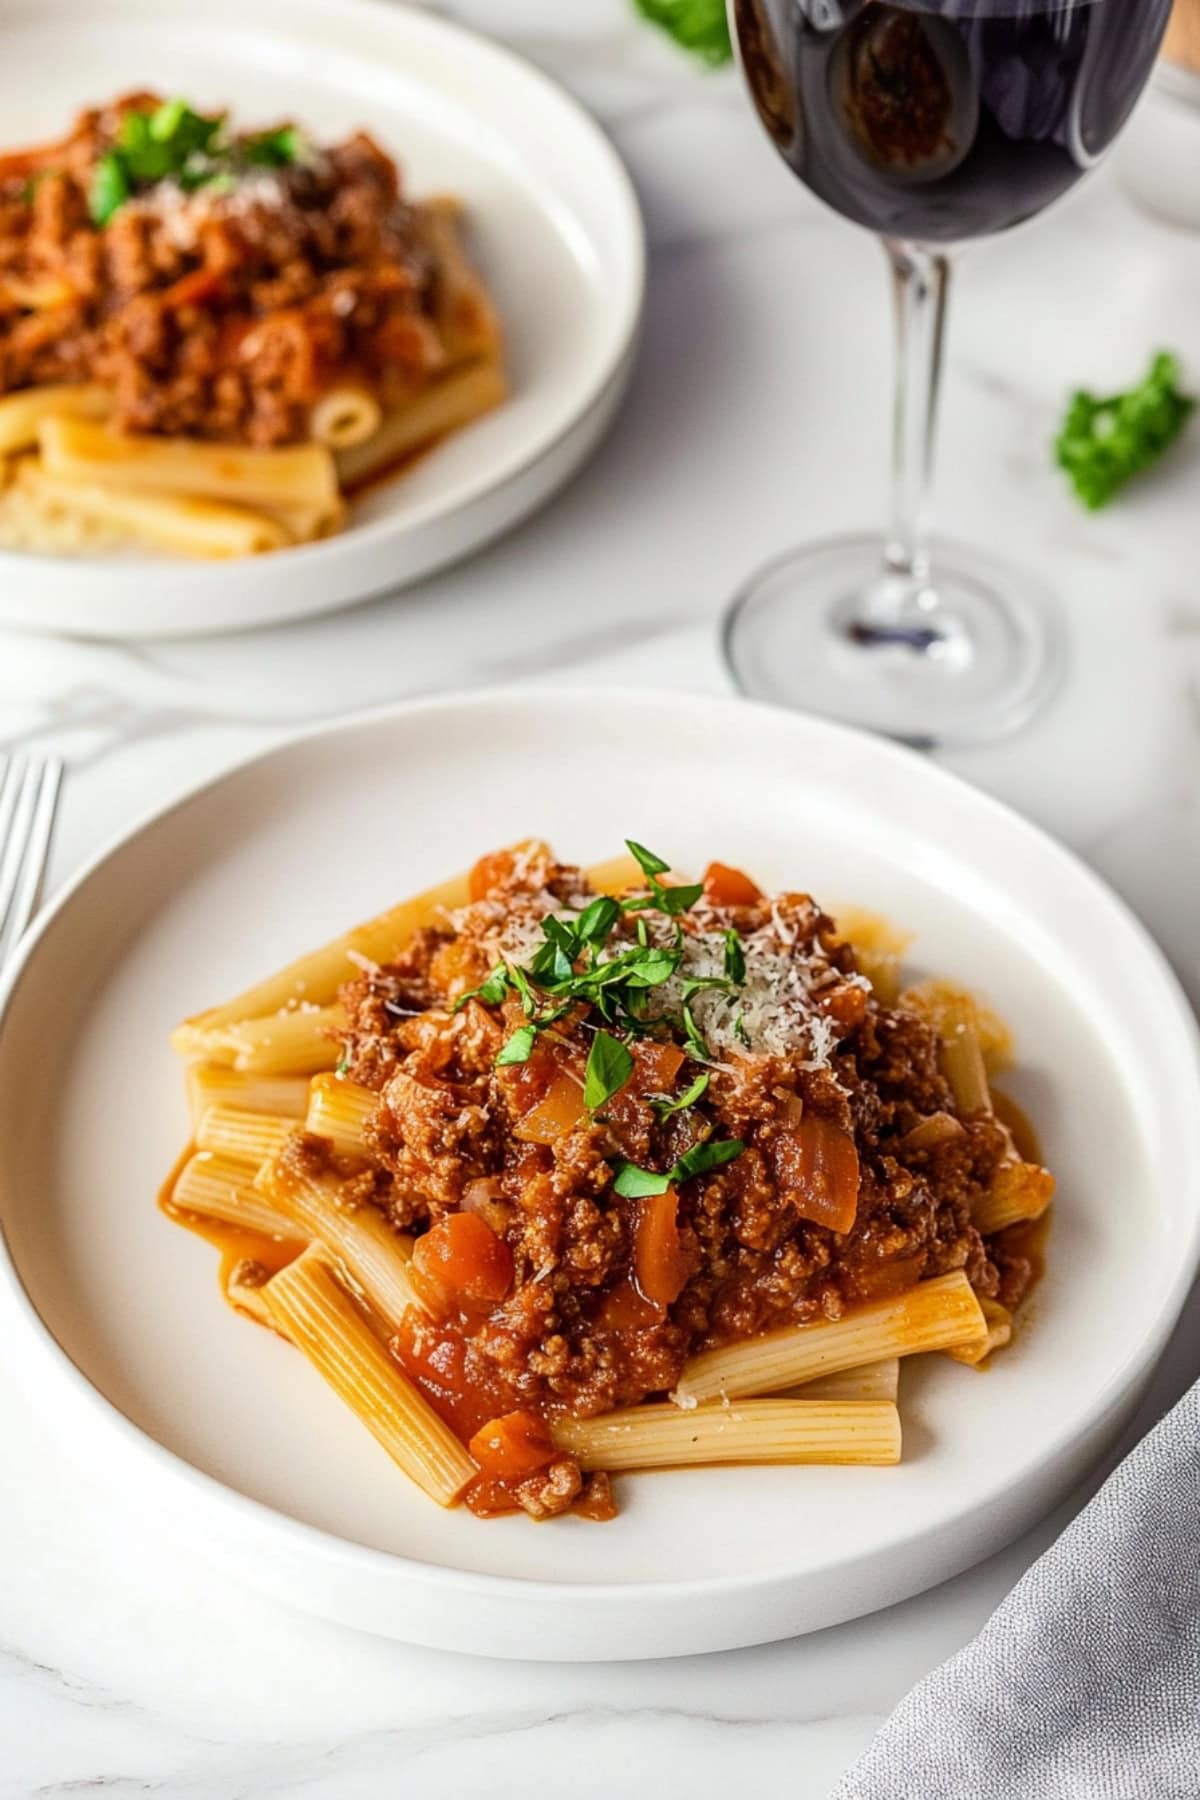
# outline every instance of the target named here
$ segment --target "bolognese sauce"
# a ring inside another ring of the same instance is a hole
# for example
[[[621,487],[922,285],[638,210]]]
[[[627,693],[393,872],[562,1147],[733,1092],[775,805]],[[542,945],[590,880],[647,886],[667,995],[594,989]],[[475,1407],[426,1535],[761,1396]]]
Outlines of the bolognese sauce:
[[[291,124],[232,136],[221,115],[207,117],[152,94],[137,93],[81,114],[70,136],[51,146],[0,156],[0,393],[52,383],[98,383],[112,391],[111,427],[127,434],[171,434],[260,447],[302,443],[313,403],[336,379],[361,378],[388,408],[437,370],[444,356],[431,212],[406,200],[395,163],[365,131],[325,149],[312,144]]]
[[[519,1508],[538,1518],[573,1509],[608,1517],[610,1487],[554,1446],[555,1420],[591,1418],[671,1391],[693,1355],[783,1325],[840,1318],[844,1311],[960,1270],[981,1298],[1016,1307],[1035,1268],[1021,1226],[984,1233],[975,1220],[990,1193],[1027,1183],[1044,1208],[1052,1177],[1018,1152],[1008,1122],[988,1105],[964,1110],[948,1077],[928,1006],[883,1003],[831,918],[804,892],[767,896],[742,872],[712,863],[702,883],[678,883],[661,860],[634,844],[645,882],[616,897],[597,893],[581,873],[534,842],[484,858],[473,871],[469,902],[418,933],[390,963],[369,964],[341,991],[347,1019],[339,1072],[378,1096],[364,1131],[372,1165],[356,1196],[414,1239],[410,1272],[419,1299],[389,1341],[392,1354],[480,1465],[466,1500],[481,1515]],[[326,1139],[298,1135],[285,1155],[338,1165]]]

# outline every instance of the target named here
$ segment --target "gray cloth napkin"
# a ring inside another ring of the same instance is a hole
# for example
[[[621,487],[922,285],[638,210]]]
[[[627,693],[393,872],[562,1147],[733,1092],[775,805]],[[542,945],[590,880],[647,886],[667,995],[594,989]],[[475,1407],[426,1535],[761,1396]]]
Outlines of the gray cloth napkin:
[[[830,1800],[1196,1800],[1200,1793],[1200,1385],[1194,1387],[1122,1463],[1060,1538],[1027,1573],[973,1642],[923,1680],[903,1701],[838,1786]]]

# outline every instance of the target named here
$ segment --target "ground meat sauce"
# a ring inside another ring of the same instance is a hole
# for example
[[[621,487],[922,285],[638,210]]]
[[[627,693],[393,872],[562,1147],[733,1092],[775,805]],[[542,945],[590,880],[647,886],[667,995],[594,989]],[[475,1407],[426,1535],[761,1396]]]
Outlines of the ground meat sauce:
[[[328,387],[346,379],[361,379],[388,407],[400,403],[445,357],[435,325],[437,274],[425,212],[403,200],[395,163],[363,132],[330,149],[311,149],[285,166],[246,169],[238,178],[187,191],[170,177],[127,200],[101,225],[88,207],[97,165],[117,140],[124,115],[160,106],[156,95],[133,94],[108,107],[83,113],[69,138],[53,146],[0,158],[0,393],[56,382],[100,382],[116,394],[111,424],[122,432],[175,434],[265,447],[304,441],[311,406]]]
[[[367,1138],[386,1179],[364,1191],[398,1229],[416,1234],[413,1269],[429,1314],[408,1313],[391,1348],[464,1442],[492,1431],[491,1454],[467,1501],[483,1514],[522,1506],[537,1518],[574,1507],[607,1517],[608,1483],[594,1494],[569,1459],[555,1453],[545,1425],[564,1415],[587,1417],[669,1392],[692,1353],[791,1322],[840,1317],[844,1309],[961,1268],[979,1294],[1016,1306],[1034,1274],[1023,1227],[984,1240],[971,1222],[973,1204],[1017,1157],[1009,1130],[990,1111],[959,1118],[930,1023],[915,1012],[880,1005],[831,920],[804,894],[769,899],[727,881],[679,916],[632,910],[615,926],[605,956],[645,939],[685,944],[685,974],[735,931],[745,957],[744,982],[698,988],[690,997],[692,1030],[703,1028],[708,1062],[675,1013],[680,988],[654,988],[626,1084],[592,1113],[583,1104],[583,1073],[598,1021],[586,1005],[574,1005],[537,1036],[527,1061],[497,1066],[499,1052],[527,1020],[519,995],[464,999],[502,960],[524,968],[544,940],[546,916],[578,917],[594,895],[581,875],[535,844],[485,859],[474,872],[471,904],[415,938],[393,964],[365,972],[342,991],[349,1018],[342,1071],[380,1095]],[[614,1189],[618,1163],[667,1172],[698,1146],[733,1138],[745,1147],[726,1165],[674,1181],[664,1194],[625,1198]],[[703,1073],[709,1082],[694,1104],[666,1110]],[[937,1131],[915,1130],[938,1115]]]

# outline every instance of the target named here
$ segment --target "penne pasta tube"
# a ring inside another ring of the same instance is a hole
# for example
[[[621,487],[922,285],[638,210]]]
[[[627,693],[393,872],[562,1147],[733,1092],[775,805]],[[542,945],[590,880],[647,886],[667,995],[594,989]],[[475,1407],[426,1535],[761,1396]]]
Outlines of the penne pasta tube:
[[[957,1109],[962,1115],[991,1110],[991,1100],[979,1037],[973,1019],[950,1016],[939,1030],[939,1060],[944,1074],[953,1092]]]
[[[256,1167],[279,1151],[297,1125],[293,1119],[222,1105],[213,1105],[206,1110],[195,1131],[196,1144],[200,1150],[211,1151]]]
[[[317,442],[334,450],[345,449],[365,441],[379,429],[383,416],[381,407],[373,395],[359,387],[342,386],[328,390],[312,408],[309,420],[310,435]]]
[[[170,1040],[177,1053],[190,1060],[197,1059],[257,1075],[310,1074],[336,1066],[340,1053],[336,1036],[345,1026],[345,1014],[339,1005],[321,1007],[307,1006],[213,1027],[190,1021],[177,1028]]]
[[[885,1006],[894,1006],[900,994],[900,976],[904,954],[912,941],[912,934],[899,929],[880,915],[855,906],[836,909],[837,934],[851,945],[859,971],[867,978],[878,1001]]]
[[[201,1150],[190,1158],[181,1171],[171,1191],[171,1204],[178,1209],[234,1225],[265,1236],[286,1237],[297,1235],[288,1218],[253,1186],[252,1173],[244,1162],[222,1154]]]
[[[98,420],[106,417],[112,408],[112,393],[107,387],[91,383],[61,383],[20,390],[0,398],[0,456],[31,448],[36,444],[40,425],[45,418],[56,416]],[[3,283],[11,289],[13,281],[6,277]]]
[[[963,1272],[958,1271],[921,1283],[899,1295],[857,1308],[835,1321],[819,1321],[787,1327],[698,1355],[687,1365],[672,1397],[680,1407],[689,1408],[710,1400],[776,1393],[824,1375],[889,1358],[972,1343],[986,1336],[986,1324],[979,1303]]]
[[[197,1063],[189,1066],[185,1074],[189,1109],[194,1129],[206,1110],[212,1106],[232,1106],[246,1111],[269,1113],[297,1120],[304,1118],[309,1099],[309,1080],[303,1076],[274,1076],[245,1073],[226,1066]]]
[[[355,1202],[347,1191],[347,1184],[332,1172],[309,1172],[294,1159],[278,1158],[264,1170],[259,1185],[274,1206],[289,1220],[295,1234],[320,1241],[344,1266],[350,1278],[385,1324],[394,1329],[410,1308],[423,1309],[407,1270],[412,1241],[394,1230],[374,1206]]]
[[[366,1122],[377,1106],[379,1096],[374,1092],[336,1074],[320,1074],[312,1078],[305,1128],[309,1133],[328,1139],[339,1154],[366,1158],[370,1154],[363,1135]]]
[[[980,1304],[987,1326],[986,1336],[977,1342],[948,1349],[945,1354],[957,1361],[976,1366],[995,1350],[1005,1347],[1010,1342],[1012,1335],[1012,1315],[1007,1308],[988,1298],[980,1297]]]
[[[316,1248],[312,1247],[263,1286],[262,1295],[270,1321],[304,1354],[331,1388],[357,1415],[402,1470],[431,1498],[445,1506],[453,1504],[478,1470],[467,1451],[386,1351],[327,1261]]]
[[[59,417],[42,420],[37,439],[48,474],[111,486],[125,494],[135,489],[199,499],[239,503],[245,507],[305,504],[336,506],[337,482],[330,452],[322,445],[312,444],[260,450],[181,438],[123,436],[96,422]]]
[[[789,1397],[800,1399],[851,1401],[897,1402],[899,1382],[899,1358],[893,1357],[876,1363],[847,1369],[825,1376],[787,1391]]]
[[[334,453],[337,477],[343,489],[351,490],[421,449],[499,405],[507,396],[507,383],[499,361],[489,359],[470,363],[445,375],[415,393],[403,406],[385,414],[377,432],[364,442]]]
[[[273,1014],[292,1003],[324,1007],[334,1000],[341,985],[355,973],[354,957],[379,962],[389,959],[411,939],[417,930],[435,923],[445,913],[466,904],[468,898],[467,877],[463,873],[373,917],[317,949],[302,956],[224,1004],[211,1008],[187,1021],[187,1026],[214,1028]]]
[[[299,503],[264,506],[261,510],[278,523],[295,543],[310,542],[333,533],[343,525],[348,511],[341,499],[331,504]]]
[[[467,254],[461,230],[462,206],[456,197],[432,200],[426,207],[426,222],[437,270],[436,293],[436,322],[445,351],[454,363],[483,356],[498,358],[501,346],[501,331],[498,316],[479,274]]]
[[[272,1330],[279,1331],[268,1310],[263,1291],[270,1274],[262,1265],[252,1260],[244,1259],[231,1265],[223,1264],[221,1277],[224,1297],[233,1307],[245,1314],[258,1324]]]
[[[907,988],[898,996],[897,1003],[902,1009],[915,1012],[926,1020],[944,1042],[959,1035],[958,1026],[970,1026],[978,1045],[987,1080],[1012,1064],[1013,1044],[1011,1033],[1001,1019],[972,993],[945,981],[931,979]]]
[[[18,483],[43,510],[83,520],[87,525],[158,548],[196,557],[217,559],[265,553],[283,547],[290,541],[284,527],[264,514],[216,500],[162,491],[125,491],[89,476],[87,471],[61,473],[28,458],[18,472]],[[55,424],[66,421],[45,420],[39,430],[43,436]]]
[[[584,1470],[620,1470],[675,1467],[714,1463],[855,1464],[892,1465],[900,1460],[901,1432],[898,1409],[892,1403],[757,1399],[726,1407],[708,1407],[685,1413],[669,1403],[639,1406],[585,1420],[562,1420],[551,1428],[556,1445],[576,1458]]]
[[[598,892],[616,895],[645,885],[645,877],[635,859],[631,855],[625,854],[586,867],[584,873],[590,885]]]
[[[1016,1224],[1040,1218],[1051,1203],[1055,1187],[1054,1177],[1040,1165],[1015,1159],[1001,1164],[988,1190],[976,1201],[971,1220],[982,1235],[988,1236]]]

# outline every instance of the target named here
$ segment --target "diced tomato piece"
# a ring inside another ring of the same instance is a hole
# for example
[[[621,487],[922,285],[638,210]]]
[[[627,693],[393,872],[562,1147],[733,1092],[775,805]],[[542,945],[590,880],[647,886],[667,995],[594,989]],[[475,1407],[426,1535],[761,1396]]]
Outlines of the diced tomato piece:
[[[760,901],[763,896],[757,885],[741,870],[714,861],[708,865],[703,878],[705,896],[713,905],[727,907],[752,905]]]
[[[513,1259],[509,1247],[476,1213],[460,1212],[442,1218],[415,1242],[410,1268],[414,1285],[431,1311],[443,1317],[457,1308],[467,1312],[491,1308],[506,1297],[513,1280]]]
[[[805,1112],[798,1123],[780,1132],[769,1149],[775,1180],[801,1216],[837,1232],[847,1233],[855,1223],[860,1177],[858,1156],[852,1137],[832,1121],[817,1114]]]
[[[509,848],[495,851],[484,856],[475,863],[468,878],[468,893],[471,901],[477,901],[496,891],[505,889],[511,885],[519,863],[522,867],[522,885],[541,886],[535,876],[549,872],[554,860],[548,846],[540,839],[527,839]],[[529,870],[529,880],[525,879],[525,870]]]
[[[586,1115],[581,1080],[561,1068],[555,1071],[545,1091],[523,1115],[520,1122],[514,1129],[514,1135],[523,1141],[549,1146],[586,1121]]]
[[[492,1419],[472,1436],[468,1448],[485,1476],[505,1478],[524,1475],[543,1467],[555,1457],[556,1449],[547,1427],[536,1415],[521,1411],[515,1411],[501,1417]]]
[[[869,996],[866,990],[857,986],[847,985],[834,990],[820,1001],[821,1010],[829,1017],[843,1034],[848,1033],[861,1024],[867,1013]]]
[[[638,1199],[634,1236],[633,1266],[638,1287],[646,1299],[661,1307],[671,1306],[687,1282],[688,1272],[677,1222],[678,1196],[672,1186],[662,1193]]]
[[[634,1048],[635,1072],[632,1084],[640,1094],[670,1094],[676,1079],[685,1059],[684,1052],[674,1043],[642,1038]]]

